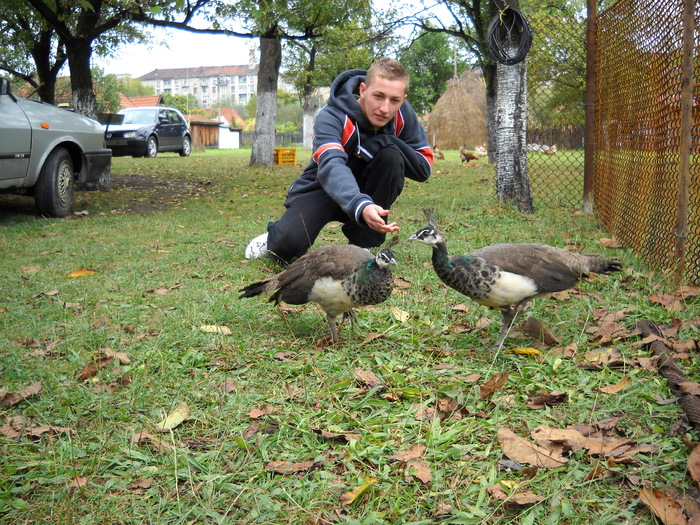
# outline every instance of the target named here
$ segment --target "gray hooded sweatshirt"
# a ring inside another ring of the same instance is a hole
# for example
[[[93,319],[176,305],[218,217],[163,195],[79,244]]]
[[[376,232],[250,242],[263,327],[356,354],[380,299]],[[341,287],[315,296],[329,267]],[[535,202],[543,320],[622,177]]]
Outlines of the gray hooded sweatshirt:
[[[350,155],[357,155],[368,162],[379,149],[393,144],[398,148],[405,160],[406,176],[419,182],[429,179],[433,162],[433,154],[424,131],[408,102],[404,102],[394,118],[382,128],[375,130],[363,113],[358,101],[360,83],[365,81],[366,71],[357,69],[347,71],[338,76],[331,85],[330,96],[326,105],[319,110],[314,123],[313,156],[302,174],[290,185],[289,196],[316,190],[322,188],[341,208],[347,215],[359,223],[363,208],[374,202],[368,195],[361,193],[355,178],[347,164]]]

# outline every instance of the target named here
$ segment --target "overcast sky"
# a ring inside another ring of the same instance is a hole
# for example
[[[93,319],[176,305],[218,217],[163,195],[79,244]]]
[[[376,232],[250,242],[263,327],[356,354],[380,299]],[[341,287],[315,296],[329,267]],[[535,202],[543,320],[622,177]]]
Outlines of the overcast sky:
[[[137,78],[155,69],[180,68],[206,66],[244,65],[249,63],[249,49],[257,47],[257,39],[246,39],[229,36],[196,34],[180,30],[153,29],[154,44],[125,46],[119,52],[108,58],[95,58],[92,65],[100,67],[108,74],[127,74]],[[167,41],[168,45],[160,44],[163,40]]]

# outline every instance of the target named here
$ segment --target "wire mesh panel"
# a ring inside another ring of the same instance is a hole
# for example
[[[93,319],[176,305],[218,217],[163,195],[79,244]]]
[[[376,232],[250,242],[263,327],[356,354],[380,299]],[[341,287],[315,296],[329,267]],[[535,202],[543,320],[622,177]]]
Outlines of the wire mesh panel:
[[[700,285],[700,182],[698,156],[700,152],[700,93],[696,79],[700,74],[700,37],[698,33],[700,7],[692,0],[620,0],[598,17],[598,50],[596,64],[597,85],[594,201],[597,214],[603,224],[636,252],[657,268],[671,270],[685,266],[685,278]],[[683,80],[683,16],[685,1],[695,9],[693,41],[689,43],[693,52],[693,96],[686,96],[686,119],[692,119],[692,132],[682,136]],[[686,183],[689,189],[686,200],[681,189]],[[678,224],[687,226],[679,232]]]
[[[545,8],[525,12],[534,33],[533,40],[527,59],[528,74],[527,89],[527,114],[528,169],[534,206],[558,206],[578,208],[582,206],[584,168],[584,105],[586,54],[585,37],[586,24],[585,13],[577,12],[565,3],[558,7],[554,2]]]

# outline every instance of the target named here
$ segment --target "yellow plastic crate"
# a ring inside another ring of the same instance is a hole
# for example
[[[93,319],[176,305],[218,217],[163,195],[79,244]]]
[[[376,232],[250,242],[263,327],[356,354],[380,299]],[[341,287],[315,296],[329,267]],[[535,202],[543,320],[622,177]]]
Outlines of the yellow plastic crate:
[[[297,151],[293,148],[274,148],[274,161],[275,165],[296,165],[296,155]]]

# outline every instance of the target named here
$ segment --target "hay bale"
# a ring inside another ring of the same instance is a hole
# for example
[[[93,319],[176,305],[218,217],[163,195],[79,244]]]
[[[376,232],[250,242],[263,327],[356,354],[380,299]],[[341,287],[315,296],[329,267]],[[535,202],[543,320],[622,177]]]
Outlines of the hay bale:
[[[460,79],[449,81],[446,91],[436,104],[428,119],[427,134],[431,145],[444,149],[458,149],[465,144],[468,149],[474,149],[477,145],[481,145],[487,142],[486,121],[486,95],[483,81],[471,71],[466,71]]]

